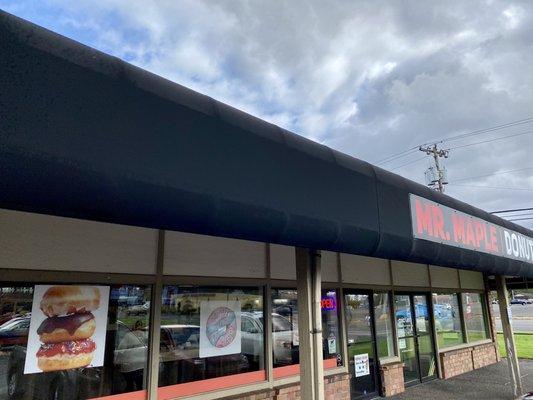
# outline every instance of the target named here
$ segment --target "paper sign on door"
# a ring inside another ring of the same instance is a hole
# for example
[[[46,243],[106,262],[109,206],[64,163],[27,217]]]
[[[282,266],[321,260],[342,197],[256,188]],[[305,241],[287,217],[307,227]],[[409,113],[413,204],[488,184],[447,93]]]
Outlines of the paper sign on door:
[[[368,375],[370,374],[369,363],[369,357],[367,353],[364,354],[354,355],[355,369],[355,377],[359,377]]]

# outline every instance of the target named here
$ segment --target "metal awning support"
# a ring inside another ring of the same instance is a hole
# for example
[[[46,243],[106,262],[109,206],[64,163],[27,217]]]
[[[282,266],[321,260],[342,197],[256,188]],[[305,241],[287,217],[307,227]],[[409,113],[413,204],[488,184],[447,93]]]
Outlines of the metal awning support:
[[[318,251],[300,248],[296,248],[296,260],[298,303],[299,342],[300,372],[300,382],[301,398],[308,400],[324,400],[324,384],[321,312],[320,306],[321,292],[321,270],[320,255]]]
[[[505,344],[506,349],[511,381],[514,397],[519,398],[523,393],[523,389],[522,385],[519,365],[516,351],[516,347],[513,333],[512,322],[512,316],[506,283],[505,276],[499,275],[495,277],[500,311]]]

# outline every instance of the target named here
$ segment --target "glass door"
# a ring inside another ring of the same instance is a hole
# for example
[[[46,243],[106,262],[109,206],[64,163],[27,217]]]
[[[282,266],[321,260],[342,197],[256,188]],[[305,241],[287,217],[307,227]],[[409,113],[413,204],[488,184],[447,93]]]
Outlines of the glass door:
[[[404,371],[404,380],[406,386],[418,383],[435,377],[436,367],[435,353],[431,325],[431,314],[427,295],[423,294],[418,295],[408,294],[397,294],[395,297],[395,310],[398,345],[402,362],[405,364]]]
[[[373,307],[372,303],[373,299],[371,293],[345,291],[344,302],[345,300],[346,334],[348,346],[348,362],[350,377],[351,399],[357,399],[369,396],[376,396],[378,392],[377,361],[376,354],[376,348],[373,319]]]
[[[429,296],[424,294],[425,295],[413,295],[413,305],[416,324],[415,325],[417,347],[420,370],[420,379],[423,381],[436,377],[436,359],[431,324],[431,304],[429,301]]]

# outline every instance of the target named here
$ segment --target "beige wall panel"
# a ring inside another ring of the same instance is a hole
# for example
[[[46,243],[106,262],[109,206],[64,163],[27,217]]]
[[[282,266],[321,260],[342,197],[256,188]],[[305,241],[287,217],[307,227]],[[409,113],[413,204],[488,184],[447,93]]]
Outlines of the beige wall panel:
[[[0,268],[33,269],[71,271],[141,274],[152,274],[155,270],[157,243],[157,231],[149,229],[30,213],[5,210],[0,210]]]
[[[322,282],[338,282],[337,254],[338,253],[326,251],[321,251],[321,262]]]
[[[390,285],[390,274],[389,261],[384,259],[359,256],[341,253],[341,262],[342,278],[343,282],[348,283],[361,284]]]
[[[274,244],[270,244],[270,271],[272,279],[279,279],[294,280],[296,279],[295,254],[295,248],[290,246],[286,246]]]
[[[266,247],[264,243],[185,233],[166,231],[165,241],[164,275],[208,276],[220,277],[261,278],[265,277],[266,253]]]
[[[429,267],[432,287],[439,288],[459,288],[459,279],[458,270],[453,268],[449,268],[430,265]]]
[[[429,282],[428,265],[413,263],[397,261],[391,261],[393,281],[394,286],[412,286],[429,287]]]
[[[464,270],[459,270],[461,287],[463,289],[471,289],[484,290],[484,284],[483,275],[481,272]]]

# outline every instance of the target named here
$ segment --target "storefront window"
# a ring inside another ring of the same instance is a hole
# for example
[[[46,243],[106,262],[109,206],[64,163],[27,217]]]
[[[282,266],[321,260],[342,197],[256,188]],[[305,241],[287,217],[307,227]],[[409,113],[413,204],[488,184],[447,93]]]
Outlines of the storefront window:
[[[147,340],[147,328],[150,315],[150,286],[122,285],[102,286],[64,284],[60,285],[0,286],[0,377],[5,381],[0,386],[0,398],[19,399],[87,399],[142,390],[146,388],[148,351]]]
[[[257,371],[264,370],[264,329],[262,288],[256,287],[247,288],[227,287],[184,286],[164,285],[162,296],[160,354],[159,386],[166,386]],[[199,386],[198,391],[206,390]],[[253,379],[262,380],[253,375]]]
[[[376,336],[378,357],[382,358],[385,357],[391,357],[395,355],[394,340],[391,318],[389,293],[385,292],[376,292],[374,295],[374,312],[376,331]]]
[[[464,338],[461,323],[460,311],[457,293],[445,294],[441,294],[433,293],[433,303],[435,323],[435,327],[437,334],[439,348],[444,348],[458,345],[464,343]]]
[[[332,364],[326,364],[326,367],[334,367],[338,365],[342,365],[341,350],[341,341],[339,323],[338,300],[337,291],[334,289],[326,289],[322,291],[321,306],[323,341],[323,356],[324,360],[332,360]]]
[[[478,293],[462,293],[463,309],[468,340],[470,342],[474,342],[487,339],[489,338],[488,327],[483,296]]]
[[[271,292],[272,308],[272,335],[273,357],[273,368],[299,364],[299,345],[298,322],[298,314],[297,291],[294,289],[279,289],[273,288]],[[292,371],[296,373],[299,371]]]

